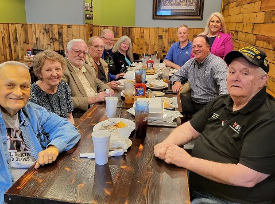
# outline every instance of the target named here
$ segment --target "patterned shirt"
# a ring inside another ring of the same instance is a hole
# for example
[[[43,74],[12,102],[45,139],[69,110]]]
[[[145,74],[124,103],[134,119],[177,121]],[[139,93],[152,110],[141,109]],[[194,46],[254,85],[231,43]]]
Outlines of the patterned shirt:
[[[72,112],[73,110],[73,105],[71,97],[71,91],[67,83],[66,83],[62,81],[58,84],[57,91],[57,92],[53,94],[49,94],[45,92],[35,83],[32,84],[31,88],[31,92],[30,101],[35,103],[45,108],[49,111],[55,113],[60,116],[64,118],[67,118],[68,113]]]
[[[188,80],[190,84],[191,90],[191,96],[193,101],[197,103],[203,104],[207,103],[219,95],[228,93],[227,91],[226,84],[227,66],[223,59],[212,54],[210,54],[200,63],[198,63],[195,58],[188,60],[171,78],[172,83],[179,80],[183,84]]]

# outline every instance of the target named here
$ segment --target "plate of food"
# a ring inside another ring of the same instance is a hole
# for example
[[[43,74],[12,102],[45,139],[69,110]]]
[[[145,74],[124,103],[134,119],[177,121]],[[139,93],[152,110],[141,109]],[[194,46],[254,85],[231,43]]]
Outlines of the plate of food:
[[[168,87],[168,84],[161,80],[159,81],[153,81],[146,84],[147,87],[151,89],[160,90]]]
[[[165,93],[160,91],[154,91],[151,93],[153,93],[155,97],[160,97],[165,95]]]
[[[123,148],[125,152],[132,145],[132,141],[128,138],[131,134],[131,133],[135,128],[135,123],[132,121],[127,119],[121,118],[110,118],[108,119],[98,123],[94,126],[93,131],[103,130],[107,130],[111,133],[110,142],[110,149],[114,149]]]
[[[117,135],[122,136],[128,138],[133,130],[135,129],[135,123],[132,121],[127,119],[121,118],[110,118],[108,119],[98,123],[94,126],[93,131],[102,130],[106,130],[110,131],[112,135]]]

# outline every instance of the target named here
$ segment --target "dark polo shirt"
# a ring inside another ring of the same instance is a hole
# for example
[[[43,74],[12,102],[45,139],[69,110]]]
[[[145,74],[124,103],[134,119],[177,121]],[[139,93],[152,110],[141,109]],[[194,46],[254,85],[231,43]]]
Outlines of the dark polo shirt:
[[[233,112],[233,101],[229,95],[224,95],[217,98],[212,101],[189,122],[197,131],[202,133],[196,142],[192,152],[192,156],[212,161],[223,163],[230,163],[235,164],[240,163],[256,171],[270,175],[268,178],[251,188],[240,187],[222,184],[205,178],[195,173],[190,172],[190,185],[191,189],[230,201],[245,203],[273,203],[275,200],[275,102],[274,98],[266,93],[265,87],[252,98],[247,105],[240,110]]]

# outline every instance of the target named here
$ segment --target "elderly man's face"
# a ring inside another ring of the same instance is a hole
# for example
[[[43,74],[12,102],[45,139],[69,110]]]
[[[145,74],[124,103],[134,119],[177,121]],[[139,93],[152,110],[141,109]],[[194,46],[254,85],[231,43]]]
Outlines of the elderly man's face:
[[[19,66],[11,65],[7,65],[0,70],[0,105],[2,108],[2,110],[12,116],[14,115],[27,104],[28,101],[30,96],[30,90],[31,78],[29,72],[29,70],[23,67]]]
[[[97,60],[100,59],[103,53],[104,49],[104,43],[102,39],[100,38],[95,38],[92,43],[93,44],[89,46],[89,52],[92,58],[97,59]]]
[[[114,44],[114,34],[110,32],[106,32],[104,36],[102,38],[105,45],[105,50],[109,50],[112,49],[112,48]]]
[[[67,48],[66,53],[66,55],[70,63],[76,67],[80,69],[82,67],[85,62],[86,55],[87,51],[87,45],[85,43],[81,42],[75,42],[69,50]]]
[[[241,97],[244,101],[248,102],[256,93],[264,87],[267,81],[267,74],[263,74],[261,69],[250,63],[244,58],[240,57],[235,59],[230,63],[227,78],[227,89],[229,93],[233,99],[237,97],[239,98]]]
[[[192,51],[194,57],[198,62],[199,63],[200,63],[207,57],[210,52],[210,49],[205,40],[203,37],[197,37],[193,40],[193,44]]]

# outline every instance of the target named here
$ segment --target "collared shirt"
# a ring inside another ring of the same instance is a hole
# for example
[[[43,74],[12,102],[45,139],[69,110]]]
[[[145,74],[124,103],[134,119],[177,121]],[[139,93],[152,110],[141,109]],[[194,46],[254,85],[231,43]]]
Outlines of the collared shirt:
[[[193,101],[197,103],[203,104],[207,103],[219,95],[227,94],[226,81],[226,77],[228,69],[226,63],[220,58],[210,53],[201,63],[198,63],[195,58],[188,60],[171,78],[172,83],[179,80],[183,84],[188,80],[190,84],[191,90],[191,96]]]
[[[76,73],[84,88],[88,97],[92,97],[96,96],[97,93],[96,92],[91,86],[89,82],[85,76],[84,74],[86,71],[85,67],[83,65],[81,69],[76,68],[76,67],[71,64]]]
[[[274,98],[266,93],[266,88],[264,87],[241,109],[233,112],[233,101],[230,95],[222,95],[208,103],[202,111],[198,112],[195,117],[191,119],[190,123],[195,130],[201,133],[192,151],[192,156],[210,161],[227,164],[241,164],[255,171],[271,175],[266,179],[252,187],[247,188],[238,186],[227,185],[210,180],[190,171],[189,177],[190,186],[199,192],[203,192],[219,198],[241,203],[273,203],[275,199],[274,189],[275,191],[275,144],[274,135],[275,127],[274,123],[275,119],[275,102]]]
[[[185,47],[181,48],[180,46],[180,42],[173,43],[167,54],[165,58],[165,60],[168,60],[180,66],[184,65],[190,58],[192,50],[192,42],[190,41],[188,41],[187,45]]]

